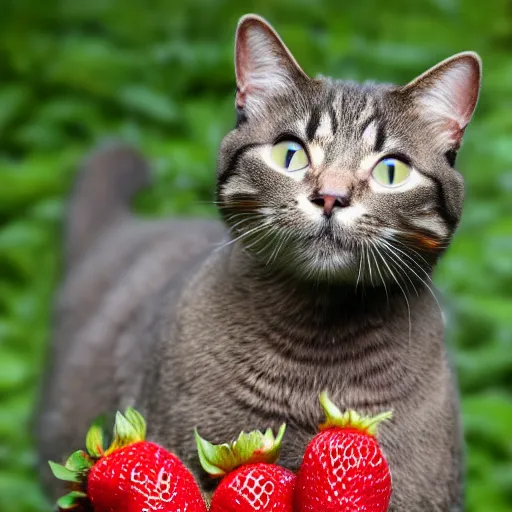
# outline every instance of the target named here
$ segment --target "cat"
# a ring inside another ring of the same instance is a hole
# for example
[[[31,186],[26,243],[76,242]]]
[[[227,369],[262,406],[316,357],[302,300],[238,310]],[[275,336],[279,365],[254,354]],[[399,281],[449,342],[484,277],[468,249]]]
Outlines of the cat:
[[[242,431],[288,424],[280,463],[294,470],[299,466],[303,452],[322,419],[317,396],[324,389],[338,406],[372,414],[392,409],[393,419],[381,426],[380,441],[390,465],[393,482],[390,512],[463,511],[462,443],[457,386],[444,344],[442,315],[431,286],[431,272],[449,244],[460,220],[464,193],[463,178],[453,165],[479,96],[481,59],[472,52],[459,53],[435,66],[405,86],[308,78],[272,27],[257,15],[246,15],[237,26],[235,51],[237,125],[223,140],[219,151],[216,198],[222,220],[143,220],[130,213],[130,198],[150,181],[148,167],[136,151],[121,145],[101,149],[86,160],[70,199],[65,241],[66,271],[55,308],[54,337],[37,426],[42,468],[48,459],[59,460],[82,445],[88,424],[100,413],[135,406],[148,418],[149,438],[174,451],[192,469],[207,492],[212,487],[198,466],[192,428],[213,442],[226,442]],[[57,492],[46,469],[41,470],[48,486]]]

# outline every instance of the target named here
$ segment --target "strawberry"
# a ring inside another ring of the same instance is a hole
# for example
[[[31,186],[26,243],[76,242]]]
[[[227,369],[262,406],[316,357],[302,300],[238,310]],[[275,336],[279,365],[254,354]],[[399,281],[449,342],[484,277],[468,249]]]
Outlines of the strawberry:
[[[151,511],[172,512],[206,512],[206,507],[202,499],[200,491],[192,475],[178,458],[157,444],[145,440],[146,424],[141,415],[130,407],[124,415],[117,412],[112,445],[105,451],[102,429],[97,424],[93,425],[87,434],[86,443],[88,453],[81,451],[73,453],[64,466],[49,462],[55,477],[72,482],[72,491],[57,502],[59,508],[64,510],[77,507],[77,510],[87,510],[92,507],[95,512],[147,512]]]
[[[349,410],[343,414],[329,399],[325,392],[320,395],[320,401],[326,416],[326,422],[320,426],[320,431],[307,446],[302,463],[298,471],[294,503],[296,512],[354,512],[358,511],[373,512],[383,512],[387,511],[391,493],[391,478],[388,465],[375,437],[377,426],[383,421],[391,417],[391,412],[386,412],[372,418],[359,416],[356,412]]]
[[[203,439],[195,432],[199,456],[202,467],[213,477],[222,477],[221,482],[213,494],[210,507],[210,512],[293,512],[293,493],[295,481],[295,475],[288,470],[275,464],[279,456],[281,442],[285,431],[285,425],[282,425],[276,438],[270,428],[264,433],[257,431],[246,433],[242,432],[236,441],[229,444],[214,445]]]

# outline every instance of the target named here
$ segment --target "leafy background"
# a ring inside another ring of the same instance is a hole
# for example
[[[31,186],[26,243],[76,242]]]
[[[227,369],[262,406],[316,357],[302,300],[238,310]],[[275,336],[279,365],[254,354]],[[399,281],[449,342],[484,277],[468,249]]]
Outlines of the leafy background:
[[[132,142],[150,156],[157,184],[138,199],[137,208],[149,216],[182,213],[214,215],[212,206],[198,204],[212,199],[216,151],[222,135],[233,126],[233,100],[232,39],[237,18],[248,10],[260,13],[274,23],[307,72],[360,80],[369,78],[404,83],[438,61],[458,51],[473,49],[482,55],[485,67],[482,97],[458,162],[466,177],[468,194],[464,219],[454,243],[435,278],[446,297],[449,334],[460,376],[468,451],[468,512],[512,510],[512,216],[512,8],[509,0],[411,0],[365,1],[260,0],[245,3],[234,0],[140,1],[118,0],[16,0],[0,0],[0,511],[50,511],[38,486],[34,468],[35,456],[30,433],[30,420],[48,337],[51,298],[60,271],[60,227],[63,216],[63,201],[80,158],[102,137],[114,135]]]

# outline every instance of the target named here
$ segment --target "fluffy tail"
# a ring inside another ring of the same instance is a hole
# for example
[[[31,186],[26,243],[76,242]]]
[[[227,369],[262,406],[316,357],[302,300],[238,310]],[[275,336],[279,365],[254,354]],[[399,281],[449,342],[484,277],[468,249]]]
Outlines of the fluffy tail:
[[[85,160],[80,171],[73,191],[70,198],[66,231],[66,252],[68,268],[78,261],[107,227],[123,216],[129,215],[131,200],[138,191],[149,184],[149,171],[147,163],[136,151],[127,146],[117,144],[106,147],[95,152]]]

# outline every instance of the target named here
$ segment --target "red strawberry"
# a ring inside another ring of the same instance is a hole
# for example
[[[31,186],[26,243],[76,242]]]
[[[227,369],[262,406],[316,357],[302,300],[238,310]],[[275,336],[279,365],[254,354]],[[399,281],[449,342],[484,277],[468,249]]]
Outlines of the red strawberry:
[[[295,481],[295,475],[287,469],[274,464],[279,456],[280,446],[285,430],[285,425],[282,425],[276,438],[269,428],[264,434],[258,431],[247,433],[242,432],[237,440],[229,444],[213,445],[201,438],[196,430],[196,439],[200,461],[204,469],[214,477],[223,477],[212,498],[209,512],[293,512],[293,493]]]
[[[315,436],[306,449],[303,460],[297,475],[295,498],[295,511],[300,512],[361,512],[387,512],[391,493],[391,478],[388,465],[375,437],[377,427],[379,423],[392,417],[389,411],[372,418],[362,417],[353,411],[348,411],[343,414],[328,398],[327,393],[321,393],[320,401],[326,415],[326,422],[320,426],[321,432]]]
[[[73,482],[73,491],[60,499],[57,505],[62,509],[70,509],[78,506],[84,508],[91,504],[95,512],[147,512],[151,511],[170,512],[178,512],[186,510],[190,512],[206,512],[206,507],[202,499],[200,491],[192,475],[178,458],[158,445],[144,440],[146,428],[145,422],[141,415],[129,407],[124,416],[118,412],[114,429],[114,439],[110,447],[104,452],[102,429],[97,425],[93,425],[87,434],[86,443],[89,454],[82,451],[74,452],[64,466],[49,462],[52,470],[57,478]]]

